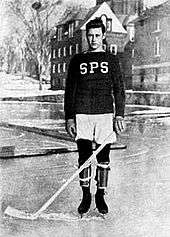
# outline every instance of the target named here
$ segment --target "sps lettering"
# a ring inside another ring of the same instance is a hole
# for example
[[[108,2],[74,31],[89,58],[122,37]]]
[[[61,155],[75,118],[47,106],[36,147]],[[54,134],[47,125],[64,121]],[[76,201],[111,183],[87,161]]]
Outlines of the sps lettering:
[[[95,71],[99,68],[101,73],[108,73],[108,62],[100,62],[102,63],[94,62],[89,62],[89,64],[85,63],[81,63],[80,66],[80,73],[83,75],[88,73],[92,74],[96,72]],[[89,69],[89,73],[88,71]]]

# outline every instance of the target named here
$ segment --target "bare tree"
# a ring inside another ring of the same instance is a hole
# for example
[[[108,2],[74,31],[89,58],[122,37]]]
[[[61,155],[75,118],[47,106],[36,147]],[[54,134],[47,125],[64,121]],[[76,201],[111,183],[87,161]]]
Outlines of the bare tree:
[[[0,46],[0,71],[4,70],[3,69],[3,67],[5,60],[5,50],[3,46]]]
[[[16,50],[16,46],[15,41],[13,35],[9,36],[4,39],[2,48],[4,52],[4,56],[3,65],[2,64],[3,70],[5,70],[7,74],[8,73],[15,71],[16,61],[17,63],[16,57],[17,59]]]
[[[60,17],[62,13],[62,8],[61,6],[62,0],[43,0],[35,2],[31,0],[31,1],[27,2],[26,0],[9,0],[7,3],[8,14],[9,14],[12,21],[13,32],[17,37],[21,57],[22,65],[22,76],[25,66],[25,61],[29,59],[30,60],[35,63],[36,73],[37,78],[39,81],[39,89],[42,90],[42,75],[47,69],[49,65],[50,51],[50,40],[52,35],[54,31],[53,30],[55,25]]]

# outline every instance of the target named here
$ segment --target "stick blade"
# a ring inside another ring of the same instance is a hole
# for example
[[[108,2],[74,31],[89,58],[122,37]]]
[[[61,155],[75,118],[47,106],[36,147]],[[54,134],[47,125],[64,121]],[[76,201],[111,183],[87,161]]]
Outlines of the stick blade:
[[[124,149],[128,148],[127,147],[127,145],[119,143],[115,143],[111,144],[111,150]]]
[[[8,206],[5,211],[4,214],[17,218],[22,219],[26,219],[33,220],[37,218],[38,217],[33,214],[27,213],[24,211],[19,210],[12,207]]]

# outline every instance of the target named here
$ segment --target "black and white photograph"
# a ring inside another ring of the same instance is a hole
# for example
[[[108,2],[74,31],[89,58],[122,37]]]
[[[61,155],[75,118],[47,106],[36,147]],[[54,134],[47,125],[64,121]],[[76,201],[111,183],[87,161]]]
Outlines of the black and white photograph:
[[[170,232],[170,43],[170,0],[10,0],[0,0],[0,208],[0,237],[170,237]]]

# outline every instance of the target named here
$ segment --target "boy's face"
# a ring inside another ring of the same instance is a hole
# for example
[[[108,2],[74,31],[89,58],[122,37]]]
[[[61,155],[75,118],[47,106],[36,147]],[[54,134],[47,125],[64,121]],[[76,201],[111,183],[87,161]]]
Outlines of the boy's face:
[[[90,49],[94,51],[103,50],[103,40],[105,37],[106,36],[102,33],[102,29],[101,27],[99,28],[93,28],[89,29],[89,31],[87,33],[87,38],[88,44]]]

